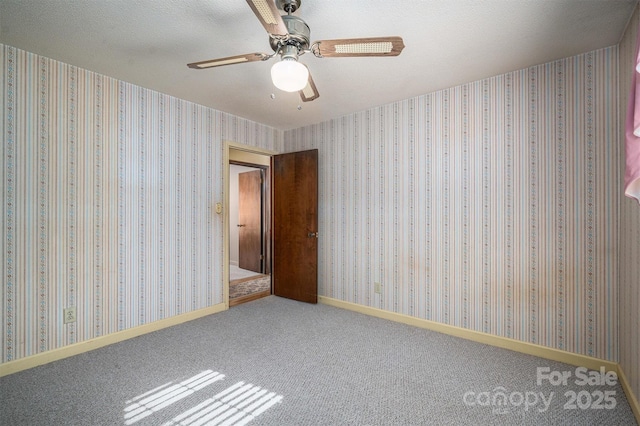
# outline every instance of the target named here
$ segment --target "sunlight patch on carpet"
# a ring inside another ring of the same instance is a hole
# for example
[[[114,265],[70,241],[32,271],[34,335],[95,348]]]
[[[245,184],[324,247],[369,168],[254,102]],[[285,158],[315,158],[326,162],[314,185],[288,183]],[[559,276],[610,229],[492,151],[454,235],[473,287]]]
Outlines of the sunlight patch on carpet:
[[[225,375],[208,370],[196,375],[177,384],[167,383],[152,390],[136,397],[126,402],[128,405],[124,410],[125,412],[124,417],[126,425],[131,425],[148,416],[169,406],[215,382],[223,379]]]
[[[215,425],[238,426],[245,425],[276,404],[281,403],[283,396],[254,385],[240,381],[165,422],[162,426],[185,425],[193,426],[208,425]],[[126,401],[127,405],[124,410],[125,425],[132,425],[145,418],[199,391],[216,382],[224,379],[225,375],[211,370],[207,370],[178,383],[168,382],[151,390]]]
[[[267,390],[241,381],[226,389],[213,397],[208,399],[164,424],[163,426],[182,425],[196,426],[205,425],[238,426],[245,425],[276,404],[281,402],[283,397]]]

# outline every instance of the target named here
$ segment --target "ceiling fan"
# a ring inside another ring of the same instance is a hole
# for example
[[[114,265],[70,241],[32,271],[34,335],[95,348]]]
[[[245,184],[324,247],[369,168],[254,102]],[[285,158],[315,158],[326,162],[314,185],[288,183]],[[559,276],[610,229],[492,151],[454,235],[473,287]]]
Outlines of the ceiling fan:
[[[398,56],[405,47],[402,38],[397,36],[387,37],[360,38],[325,40],[316,41],[310,44],[310,28],[300,17],[292,15],[300,6],[302,0],[246,0],[249,5],[268,33],[273,54],[253,53],[189,63],[190,68],[201,69],[257,61],[266,61],[277,55],[281,55],[281,60],[272,67],[271,74],[274,85],[279,89],[290,92],[298,91],[304,103],[319,98],[319,93],[306,65],[298,62],[298,57],[309,51],[319,58],[332,57]],[[281,15],[278,9],[284,11],[287,15]]]

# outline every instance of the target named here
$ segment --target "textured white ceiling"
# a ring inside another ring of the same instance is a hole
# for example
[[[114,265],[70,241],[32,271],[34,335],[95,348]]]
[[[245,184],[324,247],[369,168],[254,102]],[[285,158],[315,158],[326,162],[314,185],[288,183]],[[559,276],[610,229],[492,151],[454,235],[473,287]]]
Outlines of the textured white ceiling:
[[[208,59],[255,52],[272,53],[266,33],[246,2],[237,0],[0,0],[0,42],[281,129],[290,129],[484,78],[604,47],[618,43],[637,0],[421,0],[396,1],[382,0],[303,0],[297,14],[311,27],[311,40],[398,35],[403,37],[406,47],[400,56],[391,58],[316,58],[311,54],[303,55],[300,60],[309,66],[321,98],[302,104],[298,95],[279,91],[270,82],[270,68],[275,61],[247,63],[205,70],[188,69],[186,63]]]

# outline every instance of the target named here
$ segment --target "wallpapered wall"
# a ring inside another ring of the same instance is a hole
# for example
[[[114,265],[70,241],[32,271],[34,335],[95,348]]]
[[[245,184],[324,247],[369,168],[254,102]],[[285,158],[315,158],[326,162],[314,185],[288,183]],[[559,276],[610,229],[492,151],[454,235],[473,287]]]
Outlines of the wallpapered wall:
[[[320,292],[325,296],[611,360],[618,360],[618,232],[620,139],[617,113],[618,47],[612,47],[406,100],[284,133],[286,151],[315,148],[320,150]],[[230,140],[276,151],[283,149],[283,134],[274,129],[0,44],[3,77],[0,92],[4,104],[0,125],[3,136],[0,201],[3,207],[0,261],[3,265],[0,333],[3,337],[2,363],[222,302],[222,221],[210,208],[222,195],[222,140]],[[621,343],[621,360],[637,366],[637,343]],[[63,326],[62,308],[77,305],[79,322]],[[628,339],[625,330],[638,318],[621,320],[622,340]],[[622,310],[637,310],[637,302],[622,301]],[[373,282],[383,283],[382,295],[374,294]],[[637,390],[638,372],[631,374]]]
[[[640,256],[640,207],[637,202],[625,197],[621,197],[620,218],[619,281],[620,291],[619,295],[620,323],[620,364],[630,382],[636,398],[640,397],[640,266],[639,262]],[[619,100],[620,122],[620,139],[624,141],[625,122],[628,97],[635,65],[636,55],[635,49],[637,33],[640,22],[640,12],[637,7],[619,46],[620,64],[620,93]],[[625,162],[623,149],[621,149],[619,181],[623,182],[624,171],[623,166]]]
[[[0,170],[2,216],[0,261],[3,273],[0,288],[0,333],[2,340],[0,362],[6,362],[183,313],[222,303],[222,220],[211,207],[222,199],[223,143],[224,139],[276,151],[282,146],[282,132],[275,129],[0,44],[2,78],[0,94],[3,104],[0,128],[3,140],[0,150],[3,166]],[[76,305],[78,322],[63,326],[63,308]]]
[[[618,360],[617,218],[620,189],[617,101],[618,50],[616,46],[387,105],[319,124],[284,132],[285,151],[319,148],[320,178],[320,246],[319,273],[320,293],[324,296],[609,360]],[[382,295],[374,294],[374,281],[383,284]]]

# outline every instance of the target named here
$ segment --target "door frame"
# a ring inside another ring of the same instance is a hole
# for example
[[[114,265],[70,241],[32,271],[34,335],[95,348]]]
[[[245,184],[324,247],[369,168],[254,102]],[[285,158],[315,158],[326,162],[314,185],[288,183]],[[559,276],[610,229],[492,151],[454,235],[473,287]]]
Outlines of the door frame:
[[[230,158],[229,162],[230,166],[241,166],[253,169],[253,171],[261,171],[260,196],[260,247],[262,258],[260,264],[260,269],[259,273],[267,275],[271,274],[270,255],[270,244],[269,233],[271,222],[271,202],[270,197],[271,191],[270,178],[271,180],[270,170],[270,166],[259,164],[248,163],[245,161],[234,160]],[[229,235],[233,234],[232,228],[229,228]],[[233,195],[229,192],[230,199]],[[230,178],[229,183],[232,183]],[[231,223],[231,217],[229,219]]]
[[[223,300],[226,309],[229,309],[229,241],[230,212],[229,210],[230,196],[230,150],[234,150],[270,157],[279,152],[269,150],[246,145],[231,141],[224,140],[223,143],[223,205],[222,213],[223,219]],[[266,244],[270,244],[270,240]]]

